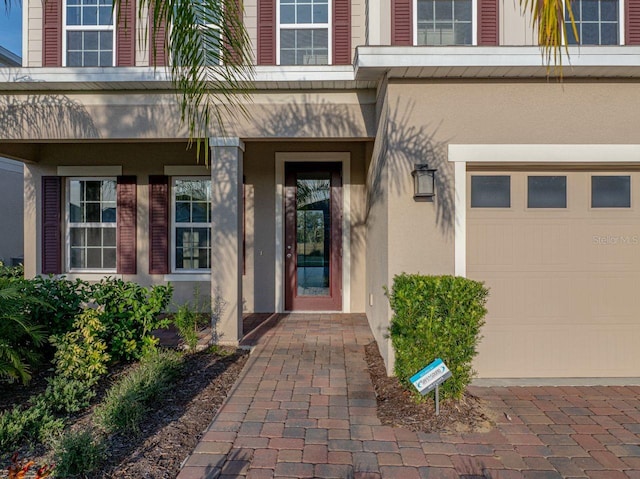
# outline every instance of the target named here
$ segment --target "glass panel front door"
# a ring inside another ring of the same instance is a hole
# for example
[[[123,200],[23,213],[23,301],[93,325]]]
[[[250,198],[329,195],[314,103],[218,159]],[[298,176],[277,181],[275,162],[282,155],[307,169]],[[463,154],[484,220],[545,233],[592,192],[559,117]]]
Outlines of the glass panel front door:
[[[286,237],[285,252],[285,306],[287,310],[341,310],[341,277],[342,273],[341,250],[341,204],[340,163],[319,164],[311,163],[288,163],[286,169],[286,189],[285,222]]]

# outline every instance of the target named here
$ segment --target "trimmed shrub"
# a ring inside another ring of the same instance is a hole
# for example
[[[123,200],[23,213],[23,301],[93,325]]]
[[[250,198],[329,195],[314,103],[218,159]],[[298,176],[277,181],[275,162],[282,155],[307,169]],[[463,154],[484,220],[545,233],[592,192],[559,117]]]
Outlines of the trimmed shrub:
[[[408,378],[437,358],[441,358],[451,371],[452,376],[440,388],[442,398],[451,397],[460,398],[474,375],[472,360],[477,353],[477,346],[480,339],[480,330],[484,323],[485,307],[488,292],[483,283],[460,277],[446,276],[425,276],[414,274],[403,274],[395,276],[392,290],[389,296],[391,307],[394,313],[390,328],[390,335],[395,352],[395,374],[407,389],[420,397]]]
[[[68,414],[78,412],[88,407],[92,398],[96,395],[89,382],[75,379],[69,379],[61,376],[57,376],[49,380],[49,384],[41,400],[50,407],[53,412],[59,414]]]
[[[102,461],[106,451],[105,444],[88,429],[75,431],[68,431],[54,444],[55,474],[56,477],[73,477],[77,476],[88,477],[92,472],[96,470]]]
[[[170,386],[173,379],[177,374],[182,364],[182,359],[179,353],[171,351],[159,351],[145,356],[141,361],[138,368],[134,370],[115,384],[108,392],[103,402],[96,408],[94,418],[98,426],[108,433],[113,433],[126,431],[135,433],[139,432],[139,425],[143,419],[151,403],[159,399]]]

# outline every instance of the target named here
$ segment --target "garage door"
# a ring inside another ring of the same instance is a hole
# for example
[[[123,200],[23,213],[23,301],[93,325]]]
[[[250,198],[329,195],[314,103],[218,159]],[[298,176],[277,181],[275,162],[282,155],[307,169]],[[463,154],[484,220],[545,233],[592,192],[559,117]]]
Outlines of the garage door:
[[[481,377],[640,377],[640,171],[533,169],[485,169],[467,171],[467,276],[485,282],[490,288],[487,320],[475,367]]]

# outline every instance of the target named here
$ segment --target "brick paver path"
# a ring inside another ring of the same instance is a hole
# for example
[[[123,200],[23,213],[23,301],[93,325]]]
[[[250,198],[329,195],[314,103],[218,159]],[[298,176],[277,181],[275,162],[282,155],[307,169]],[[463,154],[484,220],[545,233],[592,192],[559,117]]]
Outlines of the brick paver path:
[[[376,415],[376,403],[364,356],[364,346],[373,339],[364,315],[298,315],[290,314],[262,336],[235,388],[179,474],[178,479],[227,478],[235,477],[258,478],[412,478],[501,479],[591,478],[595,479],[640,478],[640,387],[565,387],[473,388],[473,392],[484,398],[496,414],[496,428],[487,433],[459,434],[425,434],[381,425]]]

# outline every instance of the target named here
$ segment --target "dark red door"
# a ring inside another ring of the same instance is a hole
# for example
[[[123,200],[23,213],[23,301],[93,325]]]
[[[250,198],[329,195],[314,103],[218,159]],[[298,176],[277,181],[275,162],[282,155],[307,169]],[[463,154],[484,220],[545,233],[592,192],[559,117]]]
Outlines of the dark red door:
[[[342,202],[341,163],[285,163],[285,307],[287,311],[342,311]]]

